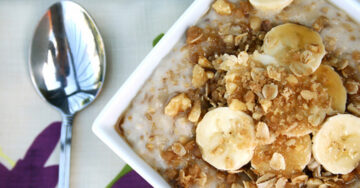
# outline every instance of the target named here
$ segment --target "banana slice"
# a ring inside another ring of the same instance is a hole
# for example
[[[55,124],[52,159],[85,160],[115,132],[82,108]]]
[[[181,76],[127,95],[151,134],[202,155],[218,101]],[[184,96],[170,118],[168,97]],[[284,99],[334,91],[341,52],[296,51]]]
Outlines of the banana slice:
[[[337,174],[345,174],[349,173],[357,167],[360,161],[360,118],[349,114],[341,114],[328,118],[327,120],[322,126],[318,133],[313,137],[313,144],[312,149],[314,158],[326,169],[332,173]]]
[[[268,12],[272,12],[276,13],[281,11],[284,8],[289,5],[290,5],[293,0],[250,0],[250,3],[257,9],[261,11]]]
[[[196,130],[196,141],[201,150],[202,158],[216,168],[220,170],[236,170],[248,163],[251,159],[256,145],[254,125],[252,118],[244,112],[231,110],[229,107],[220,107],[206,113],[202,120],[199,123]]]
[[[292,72],[298,76],[308,75],[314,72],[319,66],[326,52],[320,35],[316,32],[307,27],[291,23],[287,23],[275,27],[270,30],[265,36],[264,43],[262,47],[265,54],[270,55],[277,59],[282,65],[287,65]]]
[[[256,147],[251,163],[252,166],[258,174],[262,175],[268,173],[290,177],[296,173],[300,173],[306,166],[309,162],[311,158],[311,139],[309,135],[303,136],[290,138],[286,136],[278,136],[275,142],[271,144],[267,145],[261,145]],[[285,165],[283,167],[282,161],[285,161]],[[273,160],[279,158],[284,160]],[[275,168],[279,166],[282,168]],[[280,165],[275,165],[278,163]]]
[[[314,75],[316,76],[317,80],[317,81],[321,83],[323,87],[327,88],[329,96],[331,97],[331,106],[334,111],[340,113],[344,113],[345,111],[346,106],[347,96],[346,90],[340,77],[334,70],[333,68],[327,65],[320,65],[320,67],[315,71]]]

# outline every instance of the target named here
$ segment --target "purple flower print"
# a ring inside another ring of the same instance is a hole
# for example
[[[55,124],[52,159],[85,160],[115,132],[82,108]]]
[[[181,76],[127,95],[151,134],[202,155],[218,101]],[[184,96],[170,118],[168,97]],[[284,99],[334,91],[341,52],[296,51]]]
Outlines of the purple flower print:
[[[0,163],[0,188],[48,188],[57,186],[58,176],[58,165],[54,165],[46,167],[44,167],[45,164],[59,141],[61,124],[60,122],[55,122],[51,124],[37,136],[26,153],[24,158],[17,161],[13,169],[10,170],[8,169]]]
[[[147,182],[133,170],[132,170],[121,178],[110,187],[115,188],[151,188],[152,186]]]

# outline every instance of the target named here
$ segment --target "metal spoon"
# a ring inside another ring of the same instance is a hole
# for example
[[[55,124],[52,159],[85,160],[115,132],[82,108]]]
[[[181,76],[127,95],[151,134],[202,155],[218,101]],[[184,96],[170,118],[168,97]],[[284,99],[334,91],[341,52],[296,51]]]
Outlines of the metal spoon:
[[[32,80],[35,87],[42,98],[52,105],[61,112],[63,120],[62,124],[60,144],[61,148],[59,170],[59,180],[58,187],[63,188],[69,187],[70,156],[73,118],[76,112],[82,109],[92,102],[98,95],[103,83],[105,74],[105,53],[103,41],[97,28],[93,20],[84,9],[74,2],[68,1],[62,1],[52,5],[41,19],[35,31],[31,45],[29,66]]]

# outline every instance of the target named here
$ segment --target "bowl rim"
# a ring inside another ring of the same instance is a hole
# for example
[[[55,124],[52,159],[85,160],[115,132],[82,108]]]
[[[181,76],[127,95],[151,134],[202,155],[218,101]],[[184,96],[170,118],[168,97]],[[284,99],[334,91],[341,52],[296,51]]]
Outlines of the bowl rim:
[[[170,51],[183,36],[189,26],[194,25],[208,10],[213,0],[195,0],[169,29],[163,37],[142,61],[135,70],[122,85],[106,105],[94,121],[92,128],[93,133],[116,153],[122,160],[130,166],[140,175],[154,187],[170,187],[163,177],[147,164],[140,156],[136,154],[128,144],[125,139],[116,132],[114,127],[116,123],[126,110],[143,85],[150,76],[161,61]]]

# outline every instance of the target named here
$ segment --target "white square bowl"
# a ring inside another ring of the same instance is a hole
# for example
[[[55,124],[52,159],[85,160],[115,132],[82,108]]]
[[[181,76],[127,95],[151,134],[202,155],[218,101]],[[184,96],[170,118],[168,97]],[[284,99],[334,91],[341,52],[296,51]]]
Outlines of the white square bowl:
[[[195,0],[191,5],[173,25],[159,42],[150,52],[141,63],[107,104],[95,120],[92,127],[93,132],[107,145],[124,161],[128,164],[147,181],[154,187],[170,187],[170,185],[153,169],[142,159],[137,155],[127,143],[115,130],[115,125],[118,119],[126,110],[138,92],[160,62],[168,53],[185,33],[188,27],[194,25],[208,10],[213,0]],[[348,0],[344,1],[340,0],[329,0],[334,4],[348,13],[352,18],[360,23],[360,19],[357,15],[360,11],[360,6],[358,0]]]

